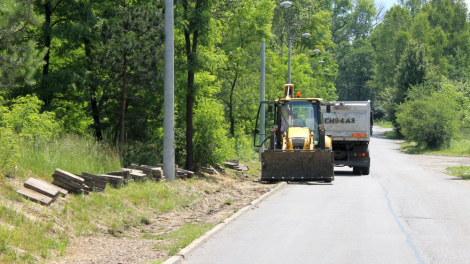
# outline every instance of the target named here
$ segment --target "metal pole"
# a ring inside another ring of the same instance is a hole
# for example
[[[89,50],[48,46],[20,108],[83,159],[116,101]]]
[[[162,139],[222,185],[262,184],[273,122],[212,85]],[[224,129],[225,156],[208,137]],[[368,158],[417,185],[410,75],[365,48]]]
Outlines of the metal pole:
[[[175,159],[174,136],[174,33],[173,0],[165,0],[164,31],[165,36],[164,41],[164,125],[163,156],[163,161],[164,163],[163,168],[164,174],[167,180],[171,181],[175,179]]]
[[[289,37],[288,42],[288,83],[291,84],[291,51],[292,41]]]
[[[264,39],[261,43],[261,51],[260,58],[261,56],[260,76],[260,102],[265,101],[265,42]],[[260,142],[263,142],[265,138],[265,111],[261,110],[260,117]],[[261,153],[264,152],[264,145],[260,145],[262,146],[259,149],[260,161],[261,159]]]

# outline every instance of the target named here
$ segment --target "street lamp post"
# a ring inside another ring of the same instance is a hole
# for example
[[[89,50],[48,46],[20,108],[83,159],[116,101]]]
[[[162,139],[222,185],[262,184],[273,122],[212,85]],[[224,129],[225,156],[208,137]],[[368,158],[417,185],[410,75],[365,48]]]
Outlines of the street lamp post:
[[[288,82],[290,85],[291,81],[291,52],[293,41],[299,37],[294,38],[291,38],[290,35],[290,27],[288,27]],[[293,5],[292,2],[288,1],[281,2],[279,6],[283,8],[289,8]],[[304,33],[301,36],[302,38],[306,38],[310,37],[310,33]]]

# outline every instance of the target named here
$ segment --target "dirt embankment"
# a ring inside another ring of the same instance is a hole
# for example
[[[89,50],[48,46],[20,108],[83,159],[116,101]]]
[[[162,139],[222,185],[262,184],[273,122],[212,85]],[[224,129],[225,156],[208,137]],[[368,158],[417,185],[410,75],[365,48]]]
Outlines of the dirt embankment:
[[[217,224],[222,220],[229,217],[235,212],[245,206],[258,197],[276,186],[275,184],[263,184],[251,179],[244,179],[223,175],[219,176],[207,176],[211,180],[201,180],[196,187],[201,193],[201,198],[197,199],[192,205],[187,208],[173,212],[160,214],[149,220],[149,224],[139,228],[131,228],[125,231],[117,237],[107,234],[99,234],[94,237],[82,237],[72,238],[63,256],[47,261],[49,263],[101,263],[152,263],[156,260],[163,260],[169,257],[166,251],[153,249],[155,245],[169,242],[167,241],[143,238],[143,234],[152,235],[158,235],[167,234],[178,229],[185,223],[208,223]]]

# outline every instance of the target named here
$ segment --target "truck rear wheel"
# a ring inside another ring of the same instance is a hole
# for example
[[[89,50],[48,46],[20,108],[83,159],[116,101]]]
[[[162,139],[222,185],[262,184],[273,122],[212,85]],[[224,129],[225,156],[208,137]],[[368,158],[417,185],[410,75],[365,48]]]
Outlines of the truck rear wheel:
[[[353,174],[357,175],[361,175],[361,167],[353,167]]]
[[[370,171],[370,167],[362,167],[362,174],[365,175],[369,175]]]

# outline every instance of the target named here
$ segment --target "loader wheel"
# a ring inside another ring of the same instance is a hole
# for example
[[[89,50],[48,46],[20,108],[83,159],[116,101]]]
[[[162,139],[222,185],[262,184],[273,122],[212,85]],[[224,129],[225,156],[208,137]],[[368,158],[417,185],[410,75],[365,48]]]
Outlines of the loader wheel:
[[[353,174],[357,175],[361,175],[361,167],[353,167]]]
[[[362,174],[365,175],[369,175],[370,171],[370,167],[362,167]]]

